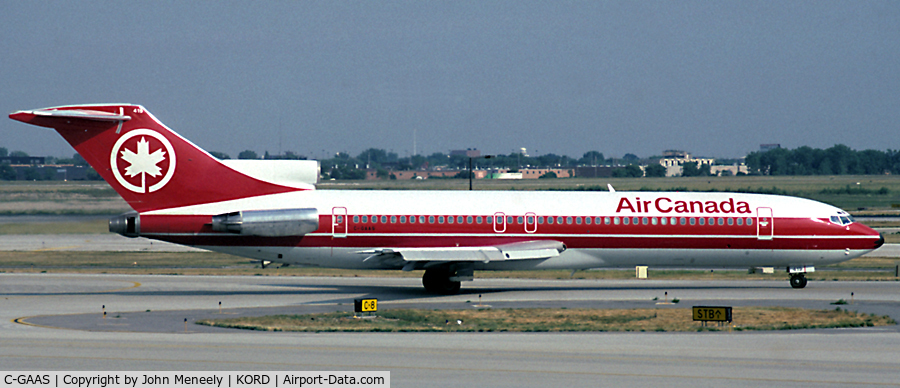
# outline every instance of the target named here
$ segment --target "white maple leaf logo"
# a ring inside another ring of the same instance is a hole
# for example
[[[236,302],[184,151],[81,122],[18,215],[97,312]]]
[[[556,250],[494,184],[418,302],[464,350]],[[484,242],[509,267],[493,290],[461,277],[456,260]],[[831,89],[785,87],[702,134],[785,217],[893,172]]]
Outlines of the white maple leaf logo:
[[[149,152],[149,144],[143,136],[137,143],[137,153],[133,152],[127,148],[121,151],[121,158],[131,165],[125,169],[125,174],[131,178],[139,174],[148,174],[153,177],[161,176],[161,168],[156,165],[165,159],[165,153],[162,148],[158,149],[152,153]]]
[[[165,186],[175,174],[176,158],[174,148],[167,138],[158,132],[147,128],[139,128],[122,135],[115,143],[110,154],[110,166],[115,179],[123,188],[133,192],[142,194],[155,192]],[[158,147],[154,152],[150,152],[151,147],[147,137],[155,139],[154,144]],[[128,180],[134,178],[140,174],[140,184],[138,185]],[[125,147],[126,142],[132,145],[136,144],[136,149],[132,150]],[[129,163],[128,167],[120,168],[121,161]],[[135,143],[129,141],[136,138],[140,139]],[[147,182],[149,175],[154,182]],[[164,163],[162,167],[157,165]]]

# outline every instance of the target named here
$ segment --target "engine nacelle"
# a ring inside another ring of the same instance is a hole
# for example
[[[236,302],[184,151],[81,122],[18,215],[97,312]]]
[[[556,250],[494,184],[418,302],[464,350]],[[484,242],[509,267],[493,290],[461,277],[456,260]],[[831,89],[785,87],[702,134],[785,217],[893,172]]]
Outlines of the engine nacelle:
[[[212,230],[220,232],[226,232],[236,234],[268,237],[299,236],[318,230],[318,211],[312,207],[304,209],[285,209],[240,211],[212,216]]]
[[[130,212],[114,217],[109,220],[109,231],[115,233],[128,237],[134,238],[135,237],[139,237],[140,233],[140,215],[136,212]]]

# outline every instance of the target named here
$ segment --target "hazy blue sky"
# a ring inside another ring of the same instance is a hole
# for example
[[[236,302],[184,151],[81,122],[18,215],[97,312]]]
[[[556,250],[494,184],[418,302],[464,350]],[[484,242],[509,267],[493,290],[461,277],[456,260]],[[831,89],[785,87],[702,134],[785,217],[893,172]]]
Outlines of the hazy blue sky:
[[[416,130],[419,154],[475,147],[486,153],[506,153],[523,146],[533,153],[555,153],[576,156],[593,149],[612,157],[630,153],[648,157],[671,147],[713,157],[740,157],[764,143],[825,148],[841,142],[855,149],[900,149],[900,1],[506,1],[321,2],[121,1],[1,1],[0,6],[0,106],[5,112],[66,104],[118,102],[142,104],[167,125],[202,147],[235,155],[242,150],[278,152],[288,150],[318,158],[337,151],[357,153],[370,146],[410,155]],[[0,122],[0,146],[37,155],[70,155],[74,152],[56,133],[5,119]]]

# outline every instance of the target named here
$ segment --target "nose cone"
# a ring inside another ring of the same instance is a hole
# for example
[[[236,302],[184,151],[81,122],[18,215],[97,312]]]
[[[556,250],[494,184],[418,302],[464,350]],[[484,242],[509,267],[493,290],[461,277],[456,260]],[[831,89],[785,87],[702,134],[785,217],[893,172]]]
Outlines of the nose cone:
[[[876,241],[873,249],[877,249],[883,246],[885,242],[883,235],[879,234],[879,239]]]

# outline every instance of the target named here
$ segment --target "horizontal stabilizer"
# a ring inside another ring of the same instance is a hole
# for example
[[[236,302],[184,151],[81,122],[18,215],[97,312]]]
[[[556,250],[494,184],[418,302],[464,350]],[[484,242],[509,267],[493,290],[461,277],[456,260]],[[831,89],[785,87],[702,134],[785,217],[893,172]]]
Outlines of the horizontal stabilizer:
[[[40,126],[51,127],[56,127],[56,123],[62,123],[64,120],[77,119],[93,121],[110,122],[125,121],[131,120],[131,116],[125,115],[122,108],[119,113],[108,112],[88,109],[86,106],[85,109],[78,109],[58,110],[51,108],[18,111],[10,114],[10,118]]]

